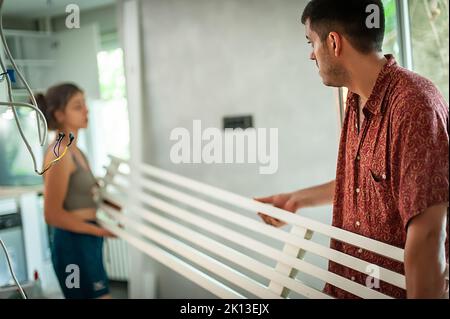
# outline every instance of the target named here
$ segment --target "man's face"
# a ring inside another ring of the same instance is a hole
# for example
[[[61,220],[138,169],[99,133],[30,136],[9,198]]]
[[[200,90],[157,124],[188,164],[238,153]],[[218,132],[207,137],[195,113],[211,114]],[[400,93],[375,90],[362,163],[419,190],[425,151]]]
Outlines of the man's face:
[[[328,43],[328,39],[322,41],[317,33],[311,29],[310,20],[308,19],[305,24],[306,30],[306,37],[313,50],[310,55],[310,59],[316,62],[316,65],[323,82],[325,86],[339,87],[344,86],[346,71],[334,54],[334,48]]]

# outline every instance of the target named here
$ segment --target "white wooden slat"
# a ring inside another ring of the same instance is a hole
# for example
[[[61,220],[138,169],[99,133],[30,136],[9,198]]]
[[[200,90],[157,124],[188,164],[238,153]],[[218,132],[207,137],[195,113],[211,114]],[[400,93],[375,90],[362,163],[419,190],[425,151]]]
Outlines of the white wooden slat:
[[[227,191],[172,173],[163,170],[147,164],[141,164],[136,167],[132,167],[146,174],[206,195],[252,212],[260,211],[291,224],[296,225],[321,233],[330,237],[379,254],[401,262],[404,262],[404,254],[402,249],[338,228],[324,224],[302,216],[290,213],[276,207],[261,203]],[[145,180],[139,177],[139,181],[145,181]]]
[[[340,229],[336,228],[326,225],[318,225],[321,226],[326,226],[331,228],[331,230],[337,232],[333,235],[338,235],[337,237],[330,235],[325,232],[318,230],[314,224],[315,221],[312,220],[312,226],[308,221],[308,228],[326,235],[341,241],[343,241],[355,246],[359,246],[360,247],[399,261],[403,261],[403,250],[397,247],[391,246],[384,243],[373,240],[356,234],[347,232]],[[241,197],[241,199],[247,201],[246,203],[238,203],[238,205],[235,203],[222,198],[216,197],[220,195],[205,193],[212,197],[220,200],[251,211],[263,211],[269,215],[281,219],[288,221],[284,218],[280,218],[279,214],[283,214],[286,212],[282,211],[277,212],[277,208],[263,204],[263,206],[268,206],[269,211],[268,212],[267,207],[263,209],[259,208],[248,208],[251,207],[260,207],[261,203],[252,201],[248,199],[235,194],[229,193],[234,196]],[[395,273],[385,269],[381,268],[380,275],[380,280],[386,281],[381,273],[386,270],[386,274],[389,277],[394,274],[394,275],[390,280],[397,283],[395,285],[400,287],[404,286],[404,276]],[[348,240],[344,240],[338,237],[345,234],[345,233],[349,233],[349,237],[353,237]],[[358,237],[362,237],[363,244],[357,243],[350,241]],[[196,187],[181,185],[197,192],[204,193],[197,188]],[[342,253],[335,251],[336,255],[335,258],[342,258]],[[348,256],[344,254],[346,256],[351,258],[349,259],[343,258],[346,263],[354,257]],[[206,188],[210,188],[215,189],[215,187],[203,184]],[[447,263],[446,276],[446,280],[448,280],[448,265]],[[300,225],[306,227],[301,223],[293,222],[292,224],[296,225]],[[393,250],[391,250],[386,252],[385,247],[386,246]],[[173,184],[173,179],[171,180],[164,180]],[[159,170],[160,169],[143,164],[146,166]],[[183,179],[189,180],[181,176],[175,175]],[[161,178],[160,176],[156,176],[150,175],[157,178]],[[142,180],[143,179],[139,178],[139,185]],[[161,170],[163,173],[172,174]],[[375,245],[375,251],[371,246]],[[199,183],[198,182],[190,180],[195,183]],[[294,217],[298,217],[298,215],[293,215]],[[300,216],[302,220],[305,218]],[[365,246],[369,243],[369,247]],[[161,195],[166,196],[166,193]],[[251,206],[248,202],[251,201]],[[230,192],[225,191],[224,192],[228,193]],[[287,215],[286,218],[290,218]],[[292,218],[292,214],[288,213],[290,214]],[[349,266],[352,268],[356,268]]]
[[[283,253],[289,256],[299,259],[303,259],[306,252],[305,250],[300,248],[297,245],[285,244],[283,248]],[[287,276],[291,278],[295,278],[297,276],[298,270],[289,265],[278,261],[274,269],[278,272]],[[269,289],[280,295],[285,298],[287,298],[290,292],[289,287],[282,285],[278,282],[272,280],[269,285]],[[312,232],[306,230],[297,226],[293,226],[291,232],[293,234],[305,239],[310,240],[312,236]]]
[[[261,243],[251,239],[246,239],[251,241],[251,246],[257,249],[258,253],[265,254],[270,258],[276,258],[277,260],[290,265],[295,268],[300,270],[303,272],[316,277],[324,281],[329,282],[335,286],[350,292],[355,295],[365,298],[389,298],[387,296],[347,279],[313,265],[291,257],[284,255],[279,251]],[[166,207],[165,212],[172,213],[176,210],[183,213],[176,217],[182,218],[183,214],[186,215],[190,213],[154,197],[146,203],[152,206],[159,205],[155,208],[161,209],[162,205]],[[233,233],[233,236],[240,238],[241,245],[246,238],[237,233]],[[231,229],[226,229],[216,233],[222,235],[224,233],[230,233]],[[186,221],[191,220],[196,217],[191,215]],[[214,225],[214,228],[218,229],[218,225]],[[209,225],[209,230],[211,229],[212,225]],[[200,223],[197,218],[197,223]]]
[[[124,225],[132,228],[151,240],[185,258],[191,261],[213,273],[244,289],[252,294],[261,298],[276,299],[281,298],[270,291],[264,286],[252,279],[240,273],[226,265],[180,241],[169,236],[153,228],[134,221],[127,216],[116,212],[117,211],[110,210],[109,212],[115,219],[120,221]]]
[[[153,224],[187,240],[213,253],[253,272],[265,278],[279,282],[290,289],[309,298],[333,299],[331,297],[304,284],[280,274],[272,268],[233,249],[208,237],[168,219],[158,215],[150,210],[145,210],[139,207],[130,207],[133,213]],[[111,212],[110,208],[106,207],[106,211]]]
[[[281,252],[271,247],[245,235],[196,215],[182,209],[160,200],[160,199],[152,197],[148,199],[147,204],[152,203],[152,206],[173,216],[196,226],[207,231],[248,249],[252,250],[257,253],[268,258],[276,260],[283,257]],[[152,214],[148,214],[148,210],[140,207],[130,206],[130,214],[137,214],[150,222],[154,222]],[[303,291],[293,289],[295,291],[309,298],[325,298],[328,296],[315,290],[303,289]],[[290,260],[291,267],[295,266],[295,257]],[[277,281],[273,278],[272,280],[280,283],[284,283],[286,287],[290,287],[293,285],[286,285],[284,281]],[[168,231],[172,231],[172,228],[167,228]],[[186,232],[191,233],[187,229]]]
[[[248,225],[256,222],[253,219],[246,217],[205,201],[169,188],[165,186],[152,181],[147,181],[140,179],[139,180],[140,185],[147,189],[158,193],[166,197],[168,197],[184,203],[188,205],[209,213],[215,216],[240,225]],[[384,269],[382,274],[386,277],[389,277],[394,284],[402,285],[405,281],[394,272]],[[358,264],[361,271],[365,273],[369,264],[361,260],[354,258],[354,259],[359,260]],[[300,247],[304,248],[305,245],[303,241]],[[259,225],[263,225],[260,222]]]
[[[209,291],[220,298],[231,299],[240,299],[245,298],[244,296],[231,289],[222,283],[200,271],[196,268],[156,246],[142,240],[130,234],[126,231],[114,225],[104,222],[100,220],[101,226],[115,234],[152,258],[195,283],[199,286]]]
[[[117,194],[104,193],[103,195],[102,193],[102,199],[107,200],[120,206],[125,209],[126,203],[124,203],[124,198],[120,198]],[[102,203],[102,205],[106,205],[104,204]]]
[[[249,229],[277,240],[282,240],[295,246],[300,247],[306,250],[366,274],[368,268],[372,264],[354,257],[310,241],[304,240],[300,237],[289,235],[284,231],[264,224],[226,209],[213,205],[211,210],[205,211],[215,216]],[[370,275],[374,277],[405,289],[405,280],[404,276],[390,270],[380,267],[378,272]],[[130,195],[152,206],[161,209],[170,210],[172,214],[176,206],[172,206],[164,201],[142,192],[136,192]],[[198,202],[194,199],[187,199],[184,203],[201,209],[201,206],[197,206]],[[110,184],[124,192],[128,191],[125,188],[117,184]],[[191,215],[190,220],[198,220],[198,216]],[[188,212],[184,211],[185,217]]]

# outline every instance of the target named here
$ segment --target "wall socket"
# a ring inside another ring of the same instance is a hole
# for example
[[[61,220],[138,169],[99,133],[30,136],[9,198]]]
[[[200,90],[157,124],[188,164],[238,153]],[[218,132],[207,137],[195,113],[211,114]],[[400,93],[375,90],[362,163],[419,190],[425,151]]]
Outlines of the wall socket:
[[[248,128],[253,128],[253,118],[250,114],[245,116],[228,116],[223,118],[223,127],[224,129],[229,128],[233,129],[240,128],[244,129],[244,130]]]

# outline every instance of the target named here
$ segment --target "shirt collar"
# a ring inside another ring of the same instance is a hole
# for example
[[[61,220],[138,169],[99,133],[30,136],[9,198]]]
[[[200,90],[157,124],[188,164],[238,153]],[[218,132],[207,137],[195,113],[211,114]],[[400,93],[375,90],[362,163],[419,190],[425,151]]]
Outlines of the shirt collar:
[[[392,72],[397,65],[397,63],[393,55],[389,54],[384,56],[387,60],[386,64],[383,67],[379,74],[374,87],[370,96],[364,108],[372,114],[375,115],[385,111],[385,105],[383,105],[383,101],[387,90],[391,81],[392,77]],[[349,91],[349,100],[350,104],[357,109],[359,96],[355,93]]]

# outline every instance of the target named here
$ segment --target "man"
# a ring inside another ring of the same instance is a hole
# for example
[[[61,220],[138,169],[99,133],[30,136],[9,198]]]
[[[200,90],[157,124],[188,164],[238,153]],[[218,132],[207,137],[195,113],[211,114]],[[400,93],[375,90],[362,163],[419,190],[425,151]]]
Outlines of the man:
[[[448,234],[449,160],[449,113],[448,106],[434,85],[428,80],[399,66],[392,55],[384,56],[381,52],[384,34],[384,13],[381,0],[311,0],[303,12],[302,21],[306,29],[306,37],[312,46],[311,60],[315,61],[324,84],[333,87],[348,87],[349,93],[339,149],[336,179],[323,185],[286,194],[276,195],[256,200],[293,212],[302,208],[333,203],[333,226],[405,249],[404,264],[377,255],[334,240],[330,241],[332,248],[391,270],[406,274],[406,291],[381,281],[379,291],[396,298],[441,298],[447,289],[444,275],[446,256],[446,227]],[[365,285],[367,275],[331,262],[329,266],[330,271]],[[369,5],[376,5],[380,10],[379,28],[370,28],[366,23],[370,14],[365,11]],[[355,298],[352,294],[327,284],[324,292],[338,298]],[[281,221],[260,213],[266,223],[279,227],[285,224]]]

